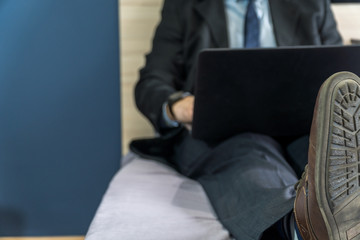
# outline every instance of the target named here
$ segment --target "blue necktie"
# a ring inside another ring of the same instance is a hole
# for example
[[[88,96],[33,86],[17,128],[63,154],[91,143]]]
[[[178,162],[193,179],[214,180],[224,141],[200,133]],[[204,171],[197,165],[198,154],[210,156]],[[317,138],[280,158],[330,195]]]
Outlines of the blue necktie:
[[[259,38],[260,33],[259,20],[256,13],[255,8],[254,0],[249,0],[247,11],[245,19],[245,42],[244,47],[247,48],[255,48],[260,47]]]

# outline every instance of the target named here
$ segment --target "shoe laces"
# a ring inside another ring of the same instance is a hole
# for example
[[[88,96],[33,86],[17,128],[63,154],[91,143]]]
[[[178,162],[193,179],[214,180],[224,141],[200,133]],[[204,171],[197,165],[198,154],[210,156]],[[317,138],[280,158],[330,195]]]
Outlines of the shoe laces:
[[[299,181],[294,185],[295,190],[298,191],[299,186],[302,185],[301,183],[305,181],[307,175],[308,169],[308,163],[305,167],[304,172],[303,172],[301,177]]]

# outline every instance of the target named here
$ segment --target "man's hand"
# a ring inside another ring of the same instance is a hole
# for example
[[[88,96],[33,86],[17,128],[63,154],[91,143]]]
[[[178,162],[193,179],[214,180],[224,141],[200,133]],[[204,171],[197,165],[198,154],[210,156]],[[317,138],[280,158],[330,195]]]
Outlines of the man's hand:
[[[188,96],[184,98],[175,103],[172,107],[173,115],[170,112],[168,107],[167,109],[167,113],[170,119],[184,124],[187,125],[191,126],[191,125],[193,118],[194,100],[195,100],[194,96]]]

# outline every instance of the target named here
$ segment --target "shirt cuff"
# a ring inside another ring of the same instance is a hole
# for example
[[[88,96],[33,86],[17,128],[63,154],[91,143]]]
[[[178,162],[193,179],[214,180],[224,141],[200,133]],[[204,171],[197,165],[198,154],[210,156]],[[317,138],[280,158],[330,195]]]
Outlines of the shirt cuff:
[[[168,115],[166,109],[168,104],[166,101],[162,106],[162,110],[163,120],[165,121],[163,121],[166,127],[173,128],[178,127],[180,125],[179,122],[175,121],[170,119]]]

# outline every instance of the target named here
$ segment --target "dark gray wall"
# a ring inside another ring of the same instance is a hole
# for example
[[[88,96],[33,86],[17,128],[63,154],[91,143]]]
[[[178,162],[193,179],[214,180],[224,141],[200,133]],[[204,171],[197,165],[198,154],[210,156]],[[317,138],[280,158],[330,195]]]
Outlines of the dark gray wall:
[[[41,235],[70,235],[85,234],[87,229],[109,181],[119,167],[120,155],[120,128],[118,22],[117,0],[0,0],[0,236]]]

